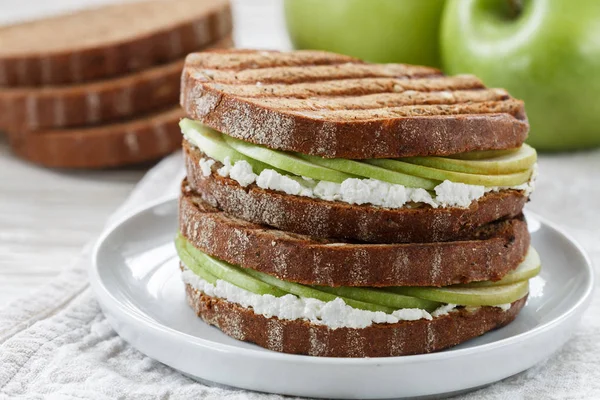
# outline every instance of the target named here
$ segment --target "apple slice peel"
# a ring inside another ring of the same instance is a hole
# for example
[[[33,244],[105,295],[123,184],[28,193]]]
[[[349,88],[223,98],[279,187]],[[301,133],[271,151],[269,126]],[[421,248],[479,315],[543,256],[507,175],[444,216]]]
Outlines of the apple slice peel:
[[[475,160],[469,160],[444,157],[412,157],[402,158],[401,160],[414,164],[439,169],[464,173],[490,175],[499,175],[516,173],[528,170],[533,167],[537,159],[537,152],[530,146],[525,144],[516,151],[508,154],[493,157],[489,157]]]

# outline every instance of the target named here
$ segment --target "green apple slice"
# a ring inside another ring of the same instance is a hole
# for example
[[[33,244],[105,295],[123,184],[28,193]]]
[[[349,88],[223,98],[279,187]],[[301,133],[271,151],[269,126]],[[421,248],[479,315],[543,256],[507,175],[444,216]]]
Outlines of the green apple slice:
[[[176,248],[187,252],[196,263],[187,266],[192,270],[204,268],[206,270],[217,278],[223,280],[241,288],[257,294],[269,294],[278,297],[283,296],[288,293],[264,282],[248,275],[240,268],[211,257],[197,249],[192,245],[180,234],[176,240]]]
[[[528,280],[507,285],[499,286],[477,287],[395,287],[387,289],[395,293],[411,296],[438,302],[470,306],[492,306],[510,303],[522,298],[528,293],[529,289]]]
[[[476,151],[461,153],[456,154],[447,156],[449,158],[467,160],[478,160],[491,158],[503,156],[511,154],[519,150],[517,149],[512,149],[492,150]]]
[[[347,179],[355,177],[355,176],[314,164],[294,155],[245,142],[225,135],[222,135],[226,142],[237,151],[251,158],[265,163],[298,176],[308,177],[313,179],[340,183]]]
[[[496,286],[507,285],[528,280],[538,275],[541,270],[541,262],[538,252],[532,247],[530,247],[526,256],[522,263],[517,268],[506,275],[501,280],[495,281],[489,281],[473,282],[466,284],[452,286],[454,287],[473,287]]]
[[[389,307],[393,309],[413,308],[424,309],[428,311],[433,311],[442,304],[436,302],[384,291],[374,288],[352,287],[336,287],[312,286],[316,289],[342,297],[373,304],[378,304]]]
[[[180,243],[180,245],[176,245],[177,252],[180,259],[187,268],[188,268],[194,273],[199,276],[206,281],[214,285],[218,279],[217,277],[209,272],[198,263]],[[176,238],[176,243],[180,239]]]
[[[302,158],[310,162],[321,166],[359,176],[414,188],[422,188],[428,190],[434,189],[440,182],[403,173],[394,171],[377,166],[358,161],[343,159],[327,159],[320,157],[307,155],[296,153],[298,157]]]
[[[401,161],[389,159],[371,159],[365,161],[371,164],[379,166],[383,168],[408,174],[441,181],[447,180],[454,182],[490,187],[495,186],[516,186],[528,182],[532,174],[532,170],[523,171],[518,173],[501,175],[481,175],[442,170]]]
[[[465,160],[442,157],[411,157],[403,158],[400,160],[415,164],[444,170],[476,174],[494,175],[509,174],[527,170],[531,168],[535,163],[537,159],[537,153],[531,146],[524,144],[518,151],[495,157],[477,160]]]
[[[197,147],[209,157],[223,163],[228,156],[231,163],[243,160],[249,163],[252,167],[254,173],[259,174],[262,170],[271,168],[270,166],[257,160],[252,159],[237,151],[227,144],[223,138],[222,134],[190,119],[182,119],[179,124],[187,140]]]
[[[348,305],[354,308],[371,311],[381,311],[387,313],[392,313],[396,309],[382,305],[370,303],[353,299],[319,290],[314,287],[304,285],[292,282],[284,281],[270,275],[266,274],[250,269],[246,269],[246,272],[253,277],[287,292],[303,298],[312,298],[327,302],[340,298]]]

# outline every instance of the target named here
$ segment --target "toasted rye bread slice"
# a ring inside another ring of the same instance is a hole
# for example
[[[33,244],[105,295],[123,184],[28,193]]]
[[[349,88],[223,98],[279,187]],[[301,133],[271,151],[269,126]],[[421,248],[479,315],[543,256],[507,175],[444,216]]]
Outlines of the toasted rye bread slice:
[[[282,231],[245,221],[226,214],[202,200],[200,196],[186,189],[188,185],[184,179],[179,209],[179,229],[191,244],[205,253],[236,265],[257,270],[277,277],[284,280],[314,285],[339,286],[441,286],[487,280],[498,280],[515,268],[524,258],[531,242],[525,221],[518,218],[487,225],[477,230],[473,240],[431,243],[381,244],[348,243],[325,239],[319,239]]]
[[[397,64],[369,64],[346,56],[318,51],[275,52],[230,50],[191,54],[187,57],[182,79],[181,103],[188,116],[231,136],[275,149],[291,151],[331,158],[337,157],[355,159],[456,154],[467,151],[514,148],[520,146],[526,138],[529,127],[522,102],[511,97],[502,89],[488,89],[474,76],[446,77],[434,68]]]
[[[184,62],[181,58],[173,62],[121,77],[90,83],[62,86],[53,86],[37,88],[20,88],[0,90],[0,127],[10,131],[27,131],[99,124],[131,117],[177,104],[179,98],[180,78]],[[210,44],[209,48],[225,48],[234,45],[230,35]]]
[[[435,208],[429,207],[390,209],[367,205],[354,205],[337,201],[331,201],[288,195],[282,192],[263,189],[254,184],[244,188],[235,181],[217,174],[215,170],[222,165],[216,161],[212,176],[204,177],[198,163],[204,154],[184,140],[183,147],[188,182],[191,188],[207,202],[231,215],[244,220],[274,227],[281,230],[316,237],[337,238],[375,243],[402,243],[452,241],[470,239],[477,228],[497,220],[513,218],[521,214],[527,199],[523,191],[509,190],[489,193],[466,208]]]
[[[155,0],[140,2],[129,2],[90,9],[66,15],[0,28],[0,86],[35,86],[83,82],[121,75],[178,59],[226,35],[232,28],[230,6],[227,0]]]
[[[63,168],[79,168],[90,169],[111,167],[127,165],[156,160],[179,149],[181,142],[181,135],[177,123],[184,116],[179,106],[171,109],[121,123],[87,128],[77,128],[64,130],[42,131],[23,134],[9,134],[9,140],[14,153],[26,160],[46,167]]]
[[[332,329],[326,326],[313,324],[304,320],[286,320],[255,314],[253,310],[224,300],[208,296],[186,285],[187,301],[199,317],[209,324],[217,327],[226,334],[236,339],[254,343],[270,350],[287,353],[329,357],[386,357],[430,353],[454,346],[492,330],[503,326],[513,321],[525,304],[526,297],[514,302],[509,310],[505,311],[496,307],[482,307],[472,311],[463,309],[429,320],[403,321],[393,324],[374,324],[363,329],[349,328]]]

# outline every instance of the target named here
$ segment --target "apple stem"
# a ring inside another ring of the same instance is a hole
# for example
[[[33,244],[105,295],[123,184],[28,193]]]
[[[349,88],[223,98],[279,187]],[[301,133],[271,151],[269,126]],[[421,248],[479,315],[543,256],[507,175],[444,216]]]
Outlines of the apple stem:
[[[523,0],[508,0],[509,8],[510,10],[511,18],[515,18],[521,14],[523,7]]]

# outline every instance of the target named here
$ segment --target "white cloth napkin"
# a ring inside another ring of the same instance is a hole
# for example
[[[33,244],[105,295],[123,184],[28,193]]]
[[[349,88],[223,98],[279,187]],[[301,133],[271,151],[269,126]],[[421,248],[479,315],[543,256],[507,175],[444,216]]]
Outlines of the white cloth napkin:
[[[211,387],[198,383],[147,357],[130,346],[113,331],[101,312],[88,286],[87,273],[91,246],[87,246],[76,262],[65,270],[63,274],[35,293],[0,310],[0,398],[45,399],[112,399],[116,398],[153,399],[284,399],[280,396]],[[573,339],[556,355],[528,371],[483,389],[458,397],[465,399],[600,399],[600,303],[596,298]],[[538,190],[534,196],[534,210],[563,225],[587,248],[596,262],[600,262],[600,151],[568,156],[542,158]],[[125,212],[159,197],[176,193],[183,173],[181,156],[177,154],[164,160],[150,171],[136,187],[127,201],[113,216],[109,224]]]

